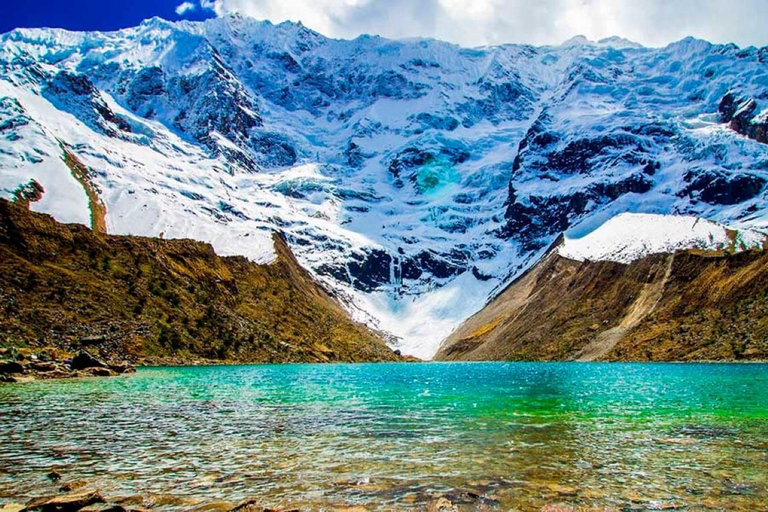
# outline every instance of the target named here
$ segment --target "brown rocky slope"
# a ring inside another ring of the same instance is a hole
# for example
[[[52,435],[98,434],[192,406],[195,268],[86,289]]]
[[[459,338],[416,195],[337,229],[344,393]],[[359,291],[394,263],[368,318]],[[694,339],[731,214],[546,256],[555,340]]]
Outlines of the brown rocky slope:
[[[613,262],[578,262],[561,257],[553,250],[538,264],[504,290],[482,310],[465,322],[443,344],[435,359],[450,360],[544,360],[679,361],[702,360],[768,360],[768,252],[755,250],[737,253],[692,251],[651,255],[627,265]]]
[[[189,240],[170,240],[98,234],[83,226],[60,224],[49,216],[29,212],[24,206],[0,200],[0,349],[49,347],[69,354],[83,348],[106,360],[190,362],[196,360],[243,362],[305,362],[398,360],[379,334],[351,320],[339,303],[300,266],[283,239],[277,234],[274,239],[278,259],[269,265],[258,265],[240,257],[218,257],[210,245]]]

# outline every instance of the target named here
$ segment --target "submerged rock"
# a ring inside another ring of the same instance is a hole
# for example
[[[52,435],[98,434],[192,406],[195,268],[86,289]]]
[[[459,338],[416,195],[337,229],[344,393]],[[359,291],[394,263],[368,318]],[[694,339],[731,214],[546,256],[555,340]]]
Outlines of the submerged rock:
[[[96,491],[88,491],[86,492],[54,497],[45,497],[33,500],[26,505],[22,512],[31,512],[35,511],[44,512],[75,512],[93,504],[105,502],[104,498]]]
[[[459,510],[455,505],[445,498],[442,497],[430,503],[427,508],[427,512],[455,512]]]
[[[119,364],[110,364],[108,368],[118,374],[129,373],[133,373],[136,371],[135,367],[127,363],[121,363]]]
[[[228,511],[229,512],[301,512],[297,509],[279,509],[267,508],[259,504],[258,500],[254,499],[250,499],[243,502]]]
[[[64,492],[72,492],[76,490],[80,489],[86,486],[87,482],[84,480],[76,480],[63,483],[59,489],[59,491]]]

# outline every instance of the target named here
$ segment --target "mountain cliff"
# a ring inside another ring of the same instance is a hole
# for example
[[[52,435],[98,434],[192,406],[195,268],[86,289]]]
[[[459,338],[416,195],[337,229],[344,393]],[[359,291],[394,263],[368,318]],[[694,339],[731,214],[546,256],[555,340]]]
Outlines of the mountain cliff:
[[[55,347],[72,353],[83,347],[108,359],[171,361],[292,362],[367,361],[399,360],[380,335],[352,321],[337,301],[300,266],[282,237],[274,236],[276,259],[268,264],[256,264],[243,257],[218,257],[210,245],[190,240],[168,240],[98,234],[83,226],[61,224],[48,216],[27,211],[25,206],[0,200],[0,344],[21,347]]]
[[[337,294],[354,317],[397,336],[392,346],[428,359],[455,327],[538,261],[559,235],[580,236],[623,212],[696,216],[736,228],[765,230],[768,154],[765,133],[768,50],[713,44],[689,38],[662,48],[646,48],[615,38],[599,42],[577,39],[560,46],[507,45],[469,49],[433,40],[394,41],[365,35],[353,40],[332,40],[295,23],[272,24],[232,15],[200,23],[148,20],[137,27],[110,33],[81,33],[58,30],[16,30],[0,36],[0,194],[9,198],[24,190],[36,197],[31,207],[63,221],[91,225],[112,234],[190,238],[211,243],[218,253],[267,262],[274,258],[271,231],[280,229],[302,265]]]

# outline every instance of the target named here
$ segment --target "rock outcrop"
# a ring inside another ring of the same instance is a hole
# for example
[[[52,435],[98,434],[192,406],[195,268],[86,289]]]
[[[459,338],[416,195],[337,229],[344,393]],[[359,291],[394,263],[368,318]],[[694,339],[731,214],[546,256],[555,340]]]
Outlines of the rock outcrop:
[[[731,129],[751,139],[764,144],[768,144],[768,115],[765,111],[758,113],[757,111],[758,105],[754,98],[746,97],[742,97],[736,98],[733,92],[728,92],[723,97],[720,102],[718,109],[721,122],[728,124]]]

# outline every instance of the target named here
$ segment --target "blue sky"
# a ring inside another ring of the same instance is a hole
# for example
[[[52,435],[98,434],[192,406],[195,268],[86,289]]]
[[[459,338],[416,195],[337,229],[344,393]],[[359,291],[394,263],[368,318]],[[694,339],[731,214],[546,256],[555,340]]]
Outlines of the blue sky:
[[[21,27],[52,27],[76,30],[111,30],[138,25],[144,19],[157,15],[170,20],[182,19],[175,11],[181,0],[0,0],[1,7],[0,22],[0,33]],[[185,13],[184,18],[191,19],[201,19],[215,15],[211,11],[197,8],[193,11]]]
[[[275,22],[298,21],[328,37],[353,38],[364,33],[381,35],[392,38],[431,37],[468,46],[507,43],[558,44],[576,35],[582,35],[595,40],[616,35],[650,46],[662,46],[690,35],[718,43],[733,42],[741,46],[768,46],[768,0],[0,0],[0,33],[19,27],[53,26],[79,30],[109,30],[137,25],[143,19],[158,15],[169,20],[192,19],[235,13]],[[182,2],[191,8],[180,14]]]

